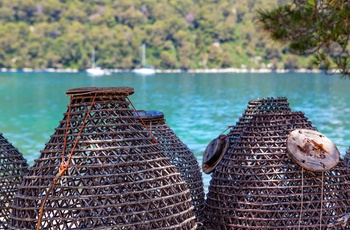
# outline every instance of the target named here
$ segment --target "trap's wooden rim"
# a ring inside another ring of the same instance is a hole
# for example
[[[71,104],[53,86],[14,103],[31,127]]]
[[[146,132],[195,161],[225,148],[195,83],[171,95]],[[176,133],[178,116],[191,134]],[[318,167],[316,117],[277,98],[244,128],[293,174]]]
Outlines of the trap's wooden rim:
[[[229,146],[229,138],[225,135],[220,135],[220,136],[212,140],[208,145],[205,150],[203,154],[202,163],[202,169],[204,173],[209,174],[212,172],[219,163],[226,152]]]
[[[333,142],[325,136],[319,132],[313,130],[305,129],[295,129],[288,135],[287,140],[287,150],[291,158],[299,165],[304,169],[316,172],[324,172],[329,170],[335,167],[339,163],[340,154],[337,148]]]
[[[66,93],[68,95],[82,95],[96,93],[123,93],[128,95],[132,95],[134,93],[134,89],[131,87],[82,87],[80,88],[75,88],[67,90]]]

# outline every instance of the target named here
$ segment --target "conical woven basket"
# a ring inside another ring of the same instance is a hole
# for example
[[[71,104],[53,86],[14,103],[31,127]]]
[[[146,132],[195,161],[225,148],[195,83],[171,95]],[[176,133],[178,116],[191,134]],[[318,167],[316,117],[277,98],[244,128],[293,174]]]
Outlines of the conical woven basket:
[[[23,176],[27,173],[28,164],[26,160],[20,152],[0,133],[0,199],[0,229],[7,229],[11,213],[11,205],[13,201],[18,188],[18,185],[21,184]]]
[[[165,118],[163,113],[159,111],[147,111],[141,110],[136,112],[142,119],[145,123],[149,130],[155,138],[160,145],[161,150],[170,158],[171,163],[175,165],[177,170],[180,174],[182,178],[186,183],[188,189],[190,190],[193,204],[195,208],[194,212],[196,216],[197,221],[200,222],[202,221],[202,215],[204,204],[204,188],[202,176],[198,162],[194,155],[187,146],[183,143],[169,126],[166,122]]]
[[[252,115],[239,136],[223,157],[212,175],[205,205],[205,228],[210,229],[335,229],[348,228],[347,223],[350,201],[349,197],[350,187],[349,181],[350,177],[342,161],[334,168],[325,172],[315,172],[306,170],[294,162],[288,153],[286,141],[290,132],[296,129],[316,130],[301,112],[281,112],[279,113],[259,113]]]
[[[66,91],[71,100],[63,119],[48,143],[25,177],[14,202],[10,229],[142,229],[195,229],[196,225],[190,193],[180,175],[170,161],[159,148],[157,144],[153,143],[151,137],[130,106],[129,96],[134,92],[132,88],[126,87],[114,88],[79,88]]]

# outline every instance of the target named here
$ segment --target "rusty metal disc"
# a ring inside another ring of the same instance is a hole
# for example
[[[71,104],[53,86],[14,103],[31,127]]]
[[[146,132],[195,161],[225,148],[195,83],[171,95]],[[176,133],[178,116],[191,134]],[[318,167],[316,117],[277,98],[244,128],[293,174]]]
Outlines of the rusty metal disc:
[[[289,135],[287,139],[287,149],[292,159],[299,165],[305,169],[316,172],[323,172],[331,169],[337,165],[339,161],[340,154],[337,148],[332,141],[319,132],[313,130],[303,129],[297,129],[292,131]]]
[[[226,152],[229,146],[229,138],[224,135],[220,135],[220,136],[212,140],[208,145],[205,150],[203,154],[202,165],[202,169],[204,173],[209,174],[213,171],[222,158],[223,156]]]

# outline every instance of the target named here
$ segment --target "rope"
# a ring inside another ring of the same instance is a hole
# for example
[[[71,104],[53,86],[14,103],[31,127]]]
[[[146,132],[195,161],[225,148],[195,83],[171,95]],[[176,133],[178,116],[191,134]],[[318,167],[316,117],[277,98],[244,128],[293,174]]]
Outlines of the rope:
[[[96,92],[95,94],[90,105],[90,107],[84,118],[83,123],[76,138],[68,158],[67,161],[64,161],[64,154],[66,147],[66,142],[68,130],[68,126],[70,118],[70,112],[71,108],[72,96],[70,99],[70,103],[67,116],[66,129],[66,130],[63,149],[62,154],[62,161],[60,166],[59,167],[59,171],[54,179],[51,184],[51,185],[44,198],[39,211],[39,215],[36,230],[40,230],[43,215],[44,209],[44,207],[49,195],[57,182],[68,169],[69,163],[71,160],[73,153],[78,142],[81,134],[85,126],[86,122],[86,120],[91,111],[93,105],[95,101],[97,94]]]
[[[66,121],[66,127],[65,132],[64,143],[62,153],[62,158],[61,165],[65,164],[64,163],[64,154],[66,150],[67,137],[68,133],[68,128],[70,117],[71,107],[72,101],[72,97],[70,97],[70,102],[69,104],[67,117],[68,119]]]
[[[154,143],[158,143],[157,142],[151,131],[149,130],[147,126],[144,122],[142,118],[136,109],[131,101],[127,96],[126,98],[131,105],[134,111],[137,115],[138,117],[141,121],[145,128],[148,132],[152,139],[153,144]]]
[[[231,126],[228,126],[219,136],[225,133],[227,130],[231,128]]]
[[[319,225],[319,229],[321,230],[322,228],[323,207],[324,189],[324,172],[322,172],[321,183],[321,197],[320,216],[319,221],[320,221]],[[304,179],[304,168],[302,168],[302,182],[301,201],[301,205],[299,217],[299,222],[298,229],[300,230],[302,217],[303,207],[303,197]]]
[[[225,139],[236,134],[240,134],[243,129],[238,131],[239,130],[229,132],[228,134],[224,134],[227,130],[233,127],[234,126],[228,126],[219,136],[219,137],[223,136],[222,137],[221,139]]]
[[[321,200],[320,215],[320,229],[322,229],[322,217],[323,213],[322,215],[323,209],[323,204],[324,190],[323,185],[324,187],[324,172],[322,172],[321,187]]]
[[[301,190],[302,188],[301,193],[301,205],[299,217],[299,224],[298,229],[300,230],[301,220],[302,220],[303,204],[303,196],[304,180],[304,169],[302,166],[302,172],[301,177],[302,175],[302,179],[301,183],[302,181]]]

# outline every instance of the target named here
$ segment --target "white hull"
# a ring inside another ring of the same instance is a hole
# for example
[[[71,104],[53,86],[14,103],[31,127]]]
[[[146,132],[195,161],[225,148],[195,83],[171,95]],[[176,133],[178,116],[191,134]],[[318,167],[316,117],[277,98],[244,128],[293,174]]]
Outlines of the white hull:
[[[151,75],[156,73],[154,69],[152,68],[139,68],[141,69],[137,69],[133,70],[134,73],[142,75]]]
[[[90,76],[103,76],[105,73],[102,69],[98,67],[93,67],[95,68],[90,68],[86,70],[87,74]]]
[[[90,76],[101,76],[105,75],[105,72],[100,68],[102,67],[96,66],[95,65],[95,51],[96,50],[92,49],[92,67],[87,69],[86,70],[86,71],[89,77]]]

